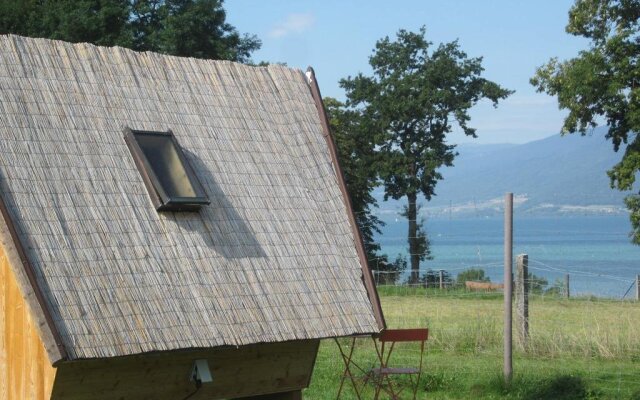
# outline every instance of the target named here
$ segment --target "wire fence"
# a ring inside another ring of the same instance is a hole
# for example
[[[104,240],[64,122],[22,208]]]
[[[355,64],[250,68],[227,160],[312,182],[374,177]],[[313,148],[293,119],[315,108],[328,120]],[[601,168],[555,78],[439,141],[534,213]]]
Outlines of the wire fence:
[[[532,277],[528,280],[533,290],[535,295],[557,295],[577,297],[585,297],[607,299],[634,299],[638,296],[637,285],[637,275],[640,275],[640,264],[636,271],[630,269],[626,276],[609,274],[601,272],[580,271],[574,267],[565,267],[555,266],[534,259],[530,259],[529,271]],[[401,271],[373,269],[372,272],[376,286],[385,292],[401,292],[409,289],[424,288],[436,288],[451,291],[458,289],[501,289],[501,287],[484,287],[480,285],[471,286],[466,282],[491,283],[492,277],[502,278],[503,268],[503,263],[489,263],[487,264],[473,264],[457,267],[450,267],[446,269],[428,269],[419,271],[420,281],[416,283],[410,283],[410,272],[406,270]]]
[[[589,398],[632,399],[640,393],[640,304],[636,278],[630,276],[584,271],[570,265],[552,264],[529,257],[529,276],[521,281],[528,283],[528,333],[526,342],[522,337],[518,323],[520,310],[514,306],[514,375],[517,379],[551,381],[565,379],[591,389],[586,389]],[[477,381],[479,386],[497,381],[502,372],[503,328],[503,293],[501,277],[504,266],[500,261],[438,269],[422,270],[420,283],[409,283],[407,271],[372,270],[389,329],[426,327],[430,330],[424,375],[420,388],[421,398],[431,397],[430,393],[448,393],[462,381]],[[418,346],[402,345],[397,348],[392,364],[399,366],[413,366],[420,357]],[[368,340],[359,344],[353,357],[365,370],[375,365],[375,349]],[[610,296],[598,289],[604,284],[616,287],[617,296]],[[332,364],[336,374],[343,369],[340,360],[333,358]],[[356,398],[347,388],[342,398]],[[541,394],[539,398],[554,398],[553,394]]]
[[[382,255],[369,260],[388,328],[430,328],[425,367],[418,398],[561,398],[557,394],[541,391],[546,385],[566,387],[578,394],[569,398],[640,399],[640,291],[637,280],[640,273],[640,248],[629,243],[627,217],[559,218],[536,219],[514,218],[514,254],[528,254],[528,275],[520,281],[528,285],[528,335],[524,336],[521,322],[525,315],[514,298],[514,377],[518,385],[534,391],[506,395],[500,388],[489,395],[481,392],[488,386],[498,386],[502,383],[504,314],[503,271],[503,221],[499,218],[477,218],[473,220],[429,219],[424,225],[431,244],[429,252],[420,253],[419,281],[412,283],[410,270],[394,270],[396,254],[408,262],[407,241],[407,219],[382,214],[386,226],[378,238]],[[344,368],[334,343],[324,343],[316,365],[327,370],[315,375],[314,379],[339,379]],[[370,338],[357,341],[353,359],[365,372],[376,364],[376,353]],[[398,346],[391,363],[401,367],[414,366],[419,358],[419,347],[408,344]],[[335,393],[324,393],[310,398],[335,398]],[[347,388],[341,399],[356,398]],[[467,394],[461,394],[458,386],[466,386]]]

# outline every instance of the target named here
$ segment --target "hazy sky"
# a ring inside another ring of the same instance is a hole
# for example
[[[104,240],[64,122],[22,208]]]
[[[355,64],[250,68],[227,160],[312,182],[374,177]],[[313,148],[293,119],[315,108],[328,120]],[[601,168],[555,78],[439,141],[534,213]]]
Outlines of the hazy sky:
[[[517,92],[495,109],[489,104],[479,104],[472,112],[472,126],[478,129],[478,143],[522,143],[549,136],[559,131],[564,113],[558,110],[555,99],[543,94],[538,94],[528,82],[536,68],[554,56],[565,59],[573,56],[589,45],[585,40],[568,35],[564,30],[572,0],[541,0],[535,1],[513,0],[427,0],[393,1],[363,0],[353,1],[324,0],[320,1],[290,0],[229,0],[224,4],[228,13],[227,20],[242,32],[256,34],[263,42],[262,49],[254,54],[253,61],[285,62],[291,67],[304,69],[310,65],[314,67],[323,95],[344,99],[344,94],[338,83],[341,78],[361,72],[370,73],[368,59],[377,40],[385,36],[394,36],[398,29],[417,30],[424,24],[427,28],[427,38],[436,44],[458,39],[463,50],[471,57],[484,56],[485,77]],[[458,133],[451,138],[452,142],[460,143],[471,141]]]

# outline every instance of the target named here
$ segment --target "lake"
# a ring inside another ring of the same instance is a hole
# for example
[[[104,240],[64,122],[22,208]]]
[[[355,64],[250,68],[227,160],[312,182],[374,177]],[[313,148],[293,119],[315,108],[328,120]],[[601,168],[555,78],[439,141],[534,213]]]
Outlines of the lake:
[[[551,283],[564,277],[566,273],[570,274],[572,294],[593,295],[622,298],[640,272],[640,247],[629,242],[630,223],[627,216],[521,217],[514,215],[514,263],[516,254],[528,254],[530,271],[536,275],[544,277]],[[421,270],[447,270],[454,276],[459,272],[470,267],[482,267],[494,282],[501,282],[503,275],[503,220],[499,218],[481,218],[455,219],[428,219],[425,223],[427,233],[430,239],[433,260],[422,261]],[[382,218],[387,224],[377,239],[382,247],[382,252],[388,254],[391,260],[398,254],[407,254],[406,238],[407,224],[405,219],[386,216]],[[625,297],[629,298],[635,294],[632,288]]]

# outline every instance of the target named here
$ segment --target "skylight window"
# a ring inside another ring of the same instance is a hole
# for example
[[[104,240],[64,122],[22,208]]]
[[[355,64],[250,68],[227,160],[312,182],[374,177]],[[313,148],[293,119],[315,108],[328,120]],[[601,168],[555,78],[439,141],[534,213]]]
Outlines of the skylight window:
[[[203,205],[211,204],[189,163],[171,131],[163,132],[139,131],[126,128],[124,137],[137,165],[157,211],[196,211]]]

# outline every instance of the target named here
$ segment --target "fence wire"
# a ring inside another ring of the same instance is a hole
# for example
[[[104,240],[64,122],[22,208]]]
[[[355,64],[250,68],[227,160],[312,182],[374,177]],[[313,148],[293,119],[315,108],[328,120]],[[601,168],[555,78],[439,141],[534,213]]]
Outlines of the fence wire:
[[[597,290],[604,282],[616,286],[622,295],[638,283],[627,276],[580,271],[574,267],[535,260],[529,257],[528,296],[529,300],[528,335],[526,341],[521,335],[519,310],[514,304],[514,375],[517,379],[574,380],[592,392],[593,398],[631,399],[640,392],[640,303],[631,296],[606,296]],[[501,375],[503,336],[503,293],[500,280],[504,266],[496,261],[441,270],[421,271],[422,281],[410,284],[406,273],[396,271],[372,270],[389,329],[426,327],[430,329],[424,375],[418,398],[431,398],[433,394],[445,393],[461,381],[493,382]],[[369,338],[358,343],[353,358],[366,370],[376,365],[375,350]],[[397,347],[392,363],[403,367],[415,365],[419,357],[419,347],[408,344]],[[342,371],[341,359],[320,361],[332,363],[336,375]],[[475,280],[469,268],[485,272]],[[340,398],[356,398],[350,388]],[[488,284],[470,288],[467,282]],[[569,278],[569,294],[565,290],[567,274]],[[580,290],[572,288],[574,281]]]

